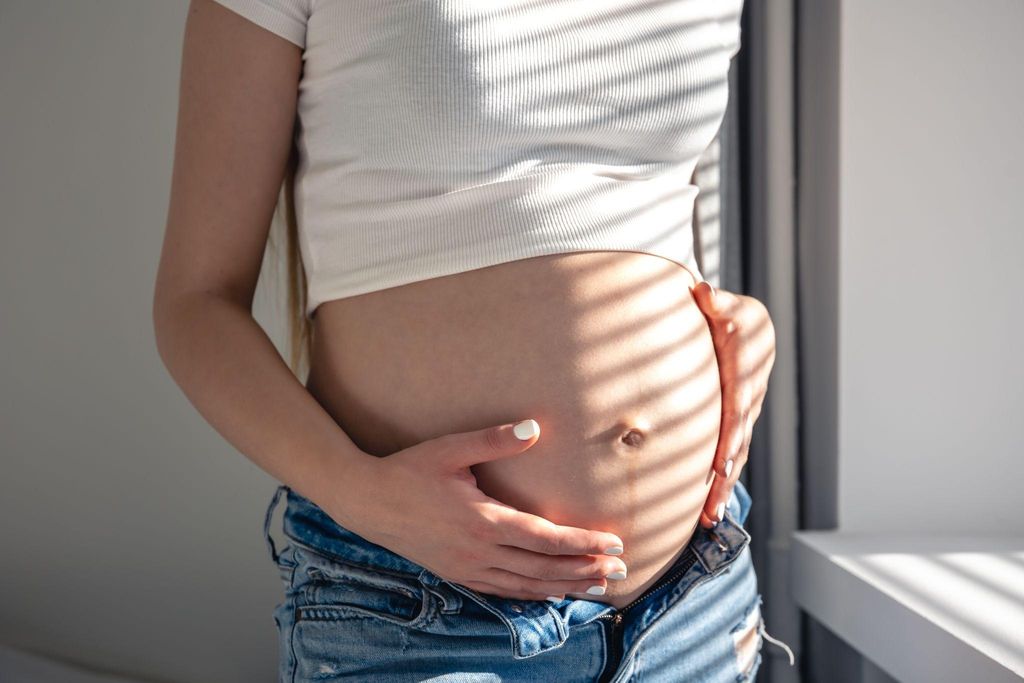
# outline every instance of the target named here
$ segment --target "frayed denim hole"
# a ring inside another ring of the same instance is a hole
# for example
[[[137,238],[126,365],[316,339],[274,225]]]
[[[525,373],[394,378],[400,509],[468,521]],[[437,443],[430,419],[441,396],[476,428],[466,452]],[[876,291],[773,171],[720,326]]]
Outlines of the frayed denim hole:
[[[759,595],[752,605],[747,609],[739,622],[730,630],[738,674],[736,681],[745,681],[749,679],[757,668],[763,641],[761,634],[763,623],[760,607],[761,599]]]

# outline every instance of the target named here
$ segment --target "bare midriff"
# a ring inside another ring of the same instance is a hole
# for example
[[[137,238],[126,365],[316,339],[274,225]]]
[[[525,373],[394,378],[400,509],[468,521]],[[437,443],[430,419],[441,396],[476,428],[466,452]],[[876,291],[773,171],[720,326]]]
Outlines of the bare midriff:
[[[612,532],[623,538],[627,580],[609,580],[605,596],[569,592],[570,597],[601,601],[621,608],[654,584],[680,555],[696,528],[709,488],[721,417],[721,388],[710,328],[688,289],[698,281],[686,267],[656,255],[624,251],[590,251],[529,258],[323,303],[317,308],[315,341],[308,388],[360,449],[383,457],[430,438],[532,418],[542,427],[539,440],[523,453],[473,466],[480,489],[492,497],[556,523]]]

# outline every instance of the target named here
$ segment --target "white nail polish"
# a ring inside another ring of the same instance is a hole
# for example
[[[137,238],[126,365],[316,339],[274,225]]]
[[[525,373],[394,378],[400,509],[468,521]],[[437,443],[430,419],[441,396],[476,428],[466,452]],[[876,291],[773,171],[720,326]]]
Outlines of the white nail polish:
[[[624,580],[626,577],[626,571],[618,570],[609,574],[605,577],[612,580]]]
[[[516,437],[521,440],[528,440],[540,434],[540,430],[539,425],[534,419],[527,419],[514,425],[513,431]]]
[[[716,517],[718,520],[722,520],[724,515],[725,507],[725,502],[720,502],[716,508]]]
[[[734,462],[732,459],[726,461],[724,468],[725,472],[725,477],[728,478],[731,474],[733,468]]]
[[[605,592],[605,587],[600,585],[594,585],[587,589],[586,593],[593,595],[603,595]]]
[[[556,596],[548,596],[547,595],[546,600],[556,603],[563,601],[561,600],[563,599]]]
[[[604,554],[613,555],[619,555],[623,553],[623,548],[620,546],[612,546],[604,551]]]

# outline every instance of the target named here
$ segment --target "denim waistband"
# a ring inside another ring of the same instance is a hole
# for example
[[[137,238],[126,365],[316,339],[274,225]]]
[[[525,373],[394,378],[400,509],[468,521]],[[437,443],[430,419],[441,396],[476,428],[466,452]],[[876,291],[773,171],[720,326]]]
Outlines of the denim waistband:
[[[439,591],[447,602],[453,598],[451,591],[470,599],[499,618],[510,630],[513,657],[520,659],[536,655],[559,646],[566,640],[570,629],[616,611],[614,605],[583,599],[567,599],[559,602],[508,599],[483,593],[444,579],[419,564],[370,541],[338,524],[316,505],[285,485],[279,485],[266,511],[264,533],[272,558],[276,563],[278,556],[270,531],[272,515],[283,493],[288,494],[282,527],[285,535],[297,544],[345,562],[412,575],[429,588]],[[698,525],[688,545],[696,559],[672,589],[659,591],[644,598],[649,604],[638,603],[633,609],[646,609],[645,622],[651,622],[682,597],[690,585],[702,577],[723,571],[750,542],[750,534],[742,527],[752,503],[743,483],[736,481],[722,521],[711,531]],[[663,576],[672,571],[691,554],[684,552]]]

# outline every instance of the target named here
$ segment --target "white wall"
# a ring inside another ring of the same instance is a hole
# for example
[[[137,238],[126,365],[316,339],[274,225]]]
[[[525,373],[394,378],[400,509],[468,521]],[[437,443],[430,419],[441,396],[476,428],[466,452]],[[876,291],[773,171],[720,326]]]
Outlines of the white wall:
[[[841,529],[998,534],[1024,531],[1024,507],[1020,502],[1020,482],[1024,480],[1020,410],[1024,407],[1024,143],[1020,125],[1024,119],[1024,40],[1024,4],[1017,0],[990,0],[967,3],[956,0],[849,0],[842,3],[841,77],[840,342],[840,412],[839,517]]]
[[[3,124],[0,135],[0,535],[0,642],[160,681],[270,682],[276,679],[277,645],[272,610],[283,589],[262,540],[263,512],[276,483],[218,436],[185,399],[159,360],[152,335],[150,306],[169,193],[182,36],[188,2],[5,0],[0,7],[0,87]],[[266,289],[261,289],[258,315],[268,312]]]

